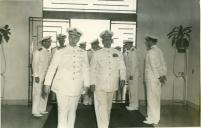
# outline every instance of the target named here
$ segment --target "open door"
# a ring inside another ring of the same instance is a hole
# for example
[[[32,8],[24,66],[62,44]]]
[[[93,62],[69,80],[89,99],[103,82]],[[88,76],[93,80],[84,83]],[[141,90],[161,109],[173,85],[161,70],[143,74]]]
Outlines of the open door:
[[[28,93],[28,105],[31,105],[32,103],[32,88],[33,82],[32,71],[32,67],[31,65],[32,61],[32,57],[33,51],[39,48],[40,46],[39,40],[40,41],[42,39],[43,35],[43,22],[42,17],[29,17],[29,60],[28,58],[29,62],[29,76]]]

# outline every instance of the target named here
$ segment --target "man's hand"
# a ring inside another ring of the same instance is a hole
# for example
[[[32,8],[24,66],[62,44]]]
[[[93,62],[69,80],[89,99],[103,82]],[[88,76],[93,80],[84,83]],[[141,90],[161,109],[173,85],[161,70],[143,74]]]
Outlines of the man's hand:
[[[120,88],[123,88],[125,84],[125,80],[121,80],[120,83]]]
[[[47,98],[47,96],[50,91],[50,87],[45,85],[44,84],[42,93],[42,97],[44,100],[46,96]]]
[[[39,77],[35,77],[35,82],[38,83],[40,82],[40,78]]]
[[[90,89],[93,93],[95,90],[95,84],[91,85],[90,84]]]
[[[167,80],[166,76],[164,75],[159,77],[159,82],[160,80],[161,84],[165,84],[165,83]]]
[[[130,75],[129,80],[133,80],[133,76],[131,76]]]

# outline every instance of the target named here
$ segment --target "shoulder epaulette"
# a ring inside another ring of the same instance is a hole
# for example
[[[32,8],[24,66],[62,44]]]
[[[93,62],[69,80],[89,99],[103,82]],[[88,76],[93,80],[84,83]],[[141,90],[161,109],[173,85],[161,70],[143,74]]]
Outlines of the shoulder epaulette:
[[[78,51],[82,52],[86,51],[78,47],[79,48]]]
[[[58,47],[57,50],[60,50],[64,48],[65,47]]]
[[[135,50],[134,46],[132,49],[131,47],[131,51],[134,51]]]
[[[43,48],[39,48],[38,51],[41,51],[42,49]]]
[[[62,49],[66,47],[66,45],[62,47],[58,47],[58,49]]]
[[[96,50],[98,50],[102,49],[102,47],[100,47]]]

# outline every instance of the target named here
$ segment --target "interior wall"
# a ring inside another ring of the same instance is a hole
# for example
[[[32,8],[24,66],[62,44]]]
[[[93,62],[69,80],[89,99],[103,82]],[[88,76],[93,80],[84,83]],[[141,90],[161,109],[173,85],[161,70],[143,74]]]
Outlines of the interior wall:
[[[5,91],[4,100],[8,101],[12,101],[14,100],[15,102],[20,101],[26,100],[27,102],[28,96],[28,66],[29,44],[28,40],[29,34],[29,22],[28,18],[31,17],[42,17],[42,1],[40,0],[27,0],[29,1],[21,0],[22,1],[16,0],[10,0],[8,1],[4,0],[0,2],[0,10],[1,14],[0,17],[1,25],[9,24],[11,31],[11,37],[8,43],[4,43],[5,52],[7,65],[7,70],[5,75],[6,79],[5,84]],[[3,65],[3,58],[1,58],[1,64]],[[1,66],[2,69],[4,67],[2,66]]]
[[[183,89],[184,83],[182,78],[176,78],[173,73],[174,48],[171,46],[170,41],[167,37],[167,33],[171,31],[172,28],[181,24],[185,26],[189,25],[193,26],[192,39],[190,46],[189,53],[189,65],[188,69],[189,73],[188,86],[188,101],[193,102],[191,103],[199,104],[199,80],[200,78],[199,73],[200,69],[199,64],[199,7],[199,0],[138,0],[137,21],[137,46],[139,50],[141,67],[140,84],[140,99],[145,99],[144,91],[143,78],[143,64],[146,50],[144,44],[144,38],[146,34],[155,35],[159,37],[159,47],[163,50],[168,69],[168,81],[166,85],[162,87],[162,99],[171,100],[174,95],[174,99],[183,99]],[[11,29],[11,38],[8,43],[4,43],[7,62],[6,82],[5,91],[5,100],[26,100],[28,96],[28,16],[38,17],[42,17],[42,1],[38,0],[30,0],[26,1],[20,0],[10,0],[8,1],[4,0],[0,2],[0,10],[1,14],[0,17],[1,24],[9,24]],[[184,71],[184,54],[176,54],[175,69],[176,73]],[[175,83],[174,90],[175,92],[173,96],[173,84]],[[1,64],[3,63],[1,55]]]
[[[144,43],[145,42],[144,37],[148,34],[156,36],[160,39],[158,45],[164,53],[164,57],[166,62],[168,71],[167,76],[168,82],[162,88],[162,100],[182,100],[183,98],[184,80],[180,77],[176,78],[173,72],[173,66],[176,74],[184,71],[184,60],[185,56],[182,54],[175,53],[175,49],[171,45],[171,40],[167,38],[167,34],[171,31],[173,27],[180,25],[187,26],[192,26],[193,24],[198,22],[199,16],[197,16],[199,8],[199,4],[198,0],[142,0],[138,0],[137,15],[137,47],[139,51],[140,57],[141,68],[140,85],[140,99],[145,99],[145,96],[143,80],[143,71],[144,59],[146,51]],[[193,48],[189,49],[194,52],[189,56],[196,55],[197,57],[190,62],[195,66],[197,66],[195,69],[196,71],[198,69],[198,60],[196,60],[199,55],[198,48],[199,38],[195,35],[191,37],[195,37],[194,41],[190,41]],[[194,80],[196,84],[194,88],[188,91],[190,97],[190,91],[192,94],[194,90],[198,88],[197,82],[198,83],[200,78],[196,77]],[[199,26],[193,27],[193,31],[199,35]],[[193,84],[191,79],[188,85]],[[196,15],[193,16],[191,15],[196,12]],[[193,94],[193,97],[197,96],[197,94]],[[194,48],[198,49],[195,52],[194,49]],[[175,65],[173,63],[175,59]]]
[[[192,21],[192,26],[191,43],[189,50],[189,54],[188,59],[189,57],[188,68],[188,86],[187,97],[188,101],[189,101],[194,104],[199,105],[200,103],[200,16],[199,2],[198,0],[194,0],[193,3],[194,4],[191,4],[192,13],[191,16]]]

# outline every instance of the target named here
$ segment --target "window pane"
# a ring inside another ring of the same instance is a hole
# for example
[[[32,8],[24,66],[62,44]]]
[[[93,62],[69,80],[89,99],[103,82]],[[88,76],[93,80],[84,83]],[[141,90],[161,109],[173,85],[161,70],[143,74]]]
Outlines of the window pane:
[[[111,30],[114,34],[113,39],[114,37],[114,42],[112,46],[113,47],[114,47],[118,46],[123,47],[123,41],[126,40],[132,40],[134,43],[135,46],[136,29],[136,22],[119,21],[112,21],[111,24]]]
[[[58,45],[57,43],[56,36],[61,33],[66,35],[66,31],[68,27],[69,29],[69,20],[63,19],[43,19],[43,37],[48,36],[52,36],[52,42],[51,47],[54,47]]]
[[[87,45],[86,49],[89,49],[90,48],[90,44],[89,43],[94,40],[98,38],[101,46],[102,46],[101,40],[100,40],[99,36],[101,32],[105,30],[109,30],[110,25],[110,21],[108,20],[101,20],[85,19],[71,19],[71,26],[79,29],[83,34],[81,37],[79,42],[87,41]]]

